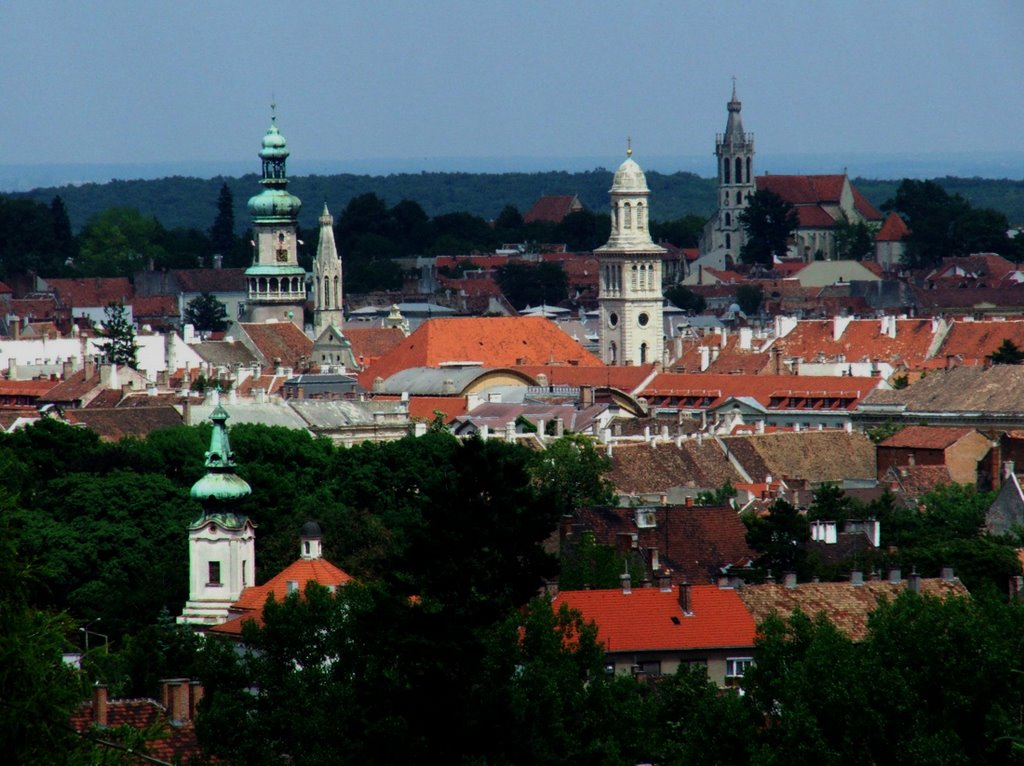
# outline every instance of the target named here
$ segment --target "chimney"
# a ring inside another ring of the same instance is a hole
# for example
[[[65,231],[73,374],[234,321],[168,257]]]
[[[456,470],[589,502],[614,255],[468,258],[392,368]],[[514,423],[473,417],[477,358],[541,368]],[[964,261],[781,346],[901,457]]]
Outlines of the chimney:
[[[17,361],[14,357],[8,359],[8,379],[13,381],[18,380],[18,366]]]
[[[783,583],[786,588],[793,589],[797,588],[797,576],[795,572],[786,572],[784,575],[784,579]]]
[[[192,681],[190,685],[189,711],[191,720],[195,720],[199,704],[204,696],[204,689],[203,684],[199,681]]]
[[[680,608],[685,615],[692,615],[691,594],[691,586],[684,577],[678,588],[679,593],[678,595]]]
[[[74,371],[74,363],[72,359],[66,359],[62,364],[62,369],[61,376],[63,380],[67,380]]]
[[[891,584],[900,584],[902,581],[901,569],[897,568],[891,568],[888,573],[888,582]]]
[[[921,576],[914,569],[907,579],[907,585],[908,589],[915,593],[920,593],[921,585]]]
[[[222,268],[223,262],[223,256],[220,254],[213,254],[213,268],[218,270]]]
[[[940,576],[943,581],[950,582],[956,579],[953,567],[947,565],[942,567]]]
[[[628,595],[632,593],[631,586],[631,576],[629,573],[625,573],[620,576],[622,591],[623,595]]]
[[[853,570],[850,574],[850,582],[852,586],[857,587],[864,585],[864,578],[862,570]]]
[[[586,408],[592,406],[594,403],[594,390],[592,386],[580,386],[580,404],[581,408]]]
[[[555,427],[555,438],[561,438],[564,434],[564,421],[562,417],[557,417],[554,419]]]
[[[692,507],[694,503],[694,498],[691,496],[686,496],[684,499],[684,506],[687,507]]]
[[[559,589],[559,584],[558,580],[545,580],[544,587],[545,593],[548,597],[553,599],[558,595]]]
[[[108,726],[108,689],[106,685],[98,682],[93,686],[93,706],[94,722],[96,726],[104,728]]]
[[[671,579],[671,573],[666,570],[663,570],[658,576],[658,580],[659,590],[662,592],[671,592],[672,588]]]

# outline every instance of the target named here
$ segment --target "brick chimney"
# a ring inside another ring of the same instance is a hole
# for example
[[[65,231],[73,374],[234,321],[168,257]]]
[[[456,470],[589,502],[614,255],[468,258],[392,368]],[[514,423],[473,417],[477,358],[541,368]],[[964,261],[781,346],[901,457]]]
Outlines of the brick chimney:
[[[679,604],[681,609],[685,615],[692,615],[691,592],[691,586],[684,576],[684,578],[678,587],[678,594]]]
[[[97,727],[108,727],[108,689],[106,685],[97,682],[93,687],[92,701],[93,705],[94,722]]]

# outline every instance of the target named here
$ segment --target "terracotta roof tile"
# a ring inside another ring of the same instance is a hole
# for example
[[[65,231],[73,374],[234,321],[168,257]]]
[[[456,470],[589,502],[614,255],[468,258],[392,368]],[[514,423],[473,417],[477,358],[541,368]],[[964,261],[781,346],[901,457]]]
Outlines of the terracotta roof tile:
[[[368,365],[391,350],[401,342],[405,337],[404,333],[398,328],[386,327],[356,327],[348,324],[342,331],[344,335],[352,345],[353,354],[357,360],[365,360],[364,364]]]
[[[586,621],[596,623],[598,630],[598,639],[609,652],[649,651],[671,649],[704,649],[753,646],[756,629],[755,622],[735,591],[708,585],[690,585],[691,614],[685,614],[680,606],[678,587],[666,592],[656,588],[637,588],[627,595],[620,589],[559,592],[552,603],[556,608],[563,603],[580,612]]]
[[[223,268],[221,269],[191,269],[175,270],[169,273],[176,280],[182,292],[191,293],[246,292],[245,268]]]
[[[118,407],[73,409],[65,411],[65,417],[70,424],[83,425],[93,431],[97,432],[104,441],[117,441],[127,436],[145,437],[155,430],[180,426],[183,422],[182,416],[174,406],[165,404],[146,407]]]
[[[1007,340],[1013,343],[1019,348],[1024,349],[1024,321],[1016,320],[1007,321],[954,321],[936,356],[943,359],[947,356],[957,356],[957,364],[984,364],[987,357],[992,354]],[[1022,303],[1024,303],[1024,291],[1018,290]]]
[[[824,376],[696,374],[660,373],[641,392],[653,406],[670,405],[678,400],[696,397],[711,400],[706,403],[693,406],[700,409],[713,408],[734,397],[746,397],[754,399],[768,409],[789,409],[791,405],[775,404],[780,397],[793,398],[801,397],[809,399],[824,397],[832,399],[831,409],[853,409],[862,398],[879,385],[880,379],[868,378]]]
[[[90,378],[86,378],[85,370],[78,370],[52,388],[46,395],[45,400],[49,402],[60,403],[72,403],[77,401],[100,385],[100,376],[98,370]]]
[[[475,362],[487,367],[507,367],[519,365],[570,364],[584,366],[603,367],[601,361],[549,321],[538,317],[434,318],[422,323],[415,331],[374,363],[359,379],[366,388],[377,375],[385,379],[401,370],[417,367],[439,367],[450,362]]]
[[[875,236],[875,242],[896,241],[900,241],[910,233],[909,228],[900,216],[894,212],[890,212],[886,218],[884,223]]]
[[[645,443],[614,445],[612,453],[612,468],[607,477],[619,492],[627,494],[660,494],[672,487],[685,487],[707,489],[718,487],[727,481],[736,482],[743,480],[722,450],[712,439],[708,438],[700,443],[693,439],[684,440],[679,448],[672,444],[661,444],[656,449]]]
[[[188,764],[194,762],[206,763],[208,759],[202,758],[193,721],[170,725],[165,707],[152,699],[133,699],[115,700],[107,702],[107,728],[104,732],[123,726],[129,726],[136,729],[145,729],[163,723],[156,737],[145,741],[144,753],[163,762]],[[71,726],[78,732],[86,732],[92,727],[94,719],[93,705],[91,701],[78,706],[70,719]]]
[[[844,633],[855,642],[866,638],[868,617],[882,598],[893,599],[907,587],[906,579],[899,584],[869,580],[859,587],[848,583],[801,583],[792,589],[780,584],[745,585],[737,593],[759,624],[772,612],[786,618],[797,608],[811,617],[823,612]],[[938,579],[921,578],[921,593],[938,597],[965,596],[969,593],[959,580],[946,581]]]
[[[269,323],[239,323],[239,327],[245,332],[262,357],[265,364],[272,365],[277,358],[283,366],[298,370],[308,363],[312,355],[313,341],[291,322],[273,322]]]
[[[752,479],[762,480],[770,475],[774,479],[799,479],[815,484],[826,482],[840,482],[845,479],[874,479],[877,475],[875,446],[863,432],[848,432],[840,430],[823,431],[782,432],[753,435],[722,437],[730,452],[743,466]]]
[[[838,318],[827,320],[801,320],[791,332],[775,341],[773,345],[786,359],[801,358],[806,362],[813,362],[820,358],[833,363],[841,355],[847,362],[884,361],[896,367],[919,369],[926,359],[936,335],[931,319],[860,319],[846,320]],[[891,337],[888,330],[889,323],[895,323],[895,337]],[[835,337],[836,329],[842,329],[839,338]]]
[[[571,212],[575,209],[583,209],[576,195],[546,195],[538,199],[531,207],[523,217],[524,223],[531,223],[535,221],[547,221],[559,223]]]
[[[112,302],[130,303],[134,295],[134,290],[128,278],[97,278],[65,279],[47,279],[46,282],[64,306],[75,308],[96,307],[104,307]]]
[[[880,442],[879,447],[890,447],[924,449],[945,449],[974,431],[969,428],[915,426],[909,426]]]

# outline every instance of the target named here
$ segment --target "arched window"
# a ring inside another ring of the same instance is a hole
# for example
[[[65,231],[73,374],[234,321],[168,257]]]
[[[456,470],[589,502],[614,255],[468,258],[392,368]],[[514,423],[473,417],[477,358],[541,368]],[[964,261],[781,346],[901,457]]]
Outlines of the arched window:
[[[630,203],[626,202],[624,206],[624,229],[632,229],[632,212],[631,208]]]
[[[613,340],[609,346],[609,364],[613,365],[617,364],[617,345]]]
[[[751,183],[752,171],[752,159],[749,155],[746,159],[746,175],[747,183]]]
[[[723,167],[724,183],[728,184],[731,183],[731,168],[730,163],[728,158],[723,158]]]
[[[329,282],[325,277],[323,286],[324,290],[323,292],[324,306],[326,308],[330,308],[330,286]]]
[[[731,226],[731,217],[730,213],[726,212],[725,215],[725,226],[727,227]]]
[[[636,290],[638,286],[638,269],[636,265],[633,265],[631,271],[631,285],[632,289]]]
[[[648,346],[645,342],[640,345],[640,355],[639,364],[642,365],[647,364]]]
[[[636,211],[637,225],[638,230],[643,231],[645,228],[646,220],[645,212],[646,214],[646,208],[642,203],[638,203]]]
[[[743,181],[742,172],[743,174],[743,163],[742,158],[738,157],[735,160],[735,169],[736,183],[742,183]]]
[[[333,279],[334,291],[334,305],[336,309],[341,309],[341,303],[339,291],[339,277],[335,276]]]
[[[731,246],[731,235],[728,233],[726,233],[725,238],[725,245],[727,249],[732,247]]]

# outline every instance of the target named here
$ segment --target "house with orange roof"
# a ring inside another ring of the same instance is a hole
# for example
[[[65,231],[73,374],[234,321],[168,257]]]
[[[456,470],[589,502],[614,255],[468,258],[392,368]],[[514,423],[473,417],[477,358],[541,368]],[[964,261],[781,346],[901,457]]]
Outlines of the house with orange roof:
[[[985,365],[989,363],[989,357],[996,352],[1004,342],[1008,341],[1024,350],[1024,320],[1019,319],[993,320],[975,320],[971,318],[949,320],[948,329],[933,355],[937,362],[937,366]]]
[[[946,469],[947,483],[965,484],[985,490],[998,485],[999,465],[993,466],[986,460],[993,448],[993,441],[973,428],[925,426],[912,425],[902,429],[879,443],[877,449],[877,464],[879,481],[887,481],[894,475],[899,476],[903,469],[915,466],[940,466]]]
[[[427,320],[362,373],[360,380],[364,387],[370,388],[375,377],[385,379],[401,370],[417,367],[432,367],[476,365],[486,367],[506,367],[553,364],[602,367],[602,362],[548,320],[537,317],[470,317]]]
[[[559,223],[568,215],[574,212],[584,211],[585,207],[576,195],[544,195],[537,200],[523,216],[523,222],[527,224],[539,221]]]
[[[249,349],[263,366],[271,369],[282,368],[289,368],[295,371],[307,371],[313,363],[313,342],[304,332],[291,322],[279,322],[271,321],[262,323],[250,323],[234,322],[227,333],[240,341]]]
[[[628,575],[624,575],[622,588],[610,590],[560,591],[553,601],[553,607],[558,608],[563,604],[580,613],[585,621],[597,626],[597,640],[605,647],[607,672],[652,676],[671,674],[682,666],[706,668],[708,678],[720,686],[735,685],[753,661],[756,623],[735,589],[714,585],[671,584],[671,577],[661,576],[656,587],[633,587]]]
[[[771,191],[795,207],[800,223],[794,233],[791,249],[794,255],[808,262],[814,261],[820,253],[823,260],[835,259],[835,228],[841,222],[874,224],[881,225],[884,218],[850,181],[846,174],[827,175],[765,175],[756,178],[757,191]]]
[[[134,287],[128,279],[123,277],[107,278],[99,277],[63,279],[36,277],[36,291],[42,293],[52,293],[61,307],[69,311],[73,319],[84,319],[91,325],[97,325],[104,321],[106,308],[110,303],[123,304],[127,311],[127,320],[132,323],[131,302],[134,296]]]
[[[882,225],[875,235],[875,262],[888,271],[896,271],[902,266],[906,251],[905,239],[910,233],[909,228],[900,216],[894,211],[887,215]]]

